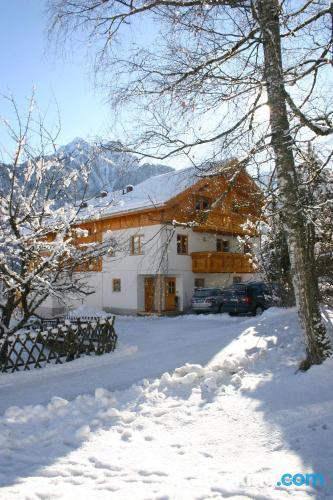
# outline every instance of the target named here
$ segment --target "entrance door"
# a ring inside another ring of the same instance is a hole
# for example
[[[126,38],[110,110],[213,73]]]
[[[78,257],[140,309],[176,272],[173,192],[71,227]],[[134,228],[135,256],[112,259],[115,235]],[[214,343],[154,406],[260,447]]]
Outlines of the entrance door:
[[[145,300],[145,312],[152,312],[154,309],[154,305],[155,285],[155,279],[153,278],[145,278],[144,282]]]
[[[168,311],[172,311],[176,309],[176,278],[165,278],[164,283],[165,281],[165,310]]]

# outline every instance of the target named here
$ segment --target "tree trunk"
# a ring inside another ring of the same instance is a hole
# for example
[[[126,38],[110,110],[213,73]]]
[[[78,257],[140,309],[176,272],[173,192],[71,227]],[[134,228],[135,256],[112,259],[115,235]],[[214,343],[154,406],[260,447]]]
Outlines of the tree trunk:
[[[332,353],[327,333],[321,319],[317,289],[314,284],[315,276],[311,254],[308,249],[306,221],[302,208],[299,194],[293,150],[293,141],[290,133],[286,102],[283,76],[280,31],[280,6],[278,0],[256,0],[256,13],[261,30],[264,56],[264,76],[270,110],[271,142],[275,157],[277,177],[283,210],[283,218],[287,238],[295,296],[301,324],[304,330],[307,352],[307,359],[302,362],[301,369],[307,369],[313,364],[319,364]]]
[[[10,324],[15,307],[15,292],[9,292],[8,295],[6,302],[6,306],[2,309],[2,313],[0,319],[0,339],[4,337],[6,337]]]

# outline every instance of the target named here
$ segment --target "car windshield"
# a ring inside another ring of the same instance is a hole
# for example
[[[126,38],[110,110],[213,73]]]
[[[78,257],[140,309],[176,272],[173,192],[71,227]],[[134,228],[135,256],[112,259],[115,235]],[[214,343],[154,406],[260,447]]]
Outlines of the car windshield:
[[[237,287],[227,290],[224,291],[224,294],[226,298],[229,298],[236,295],[237,296],[242,296],[246,294],[246,290],[243,286],[243,288],[239,287]]]
[[[194,297],[199,298],[207,297],[217,295],[218,293],[218,291],[214,289],[215,290],[209,289],[199,289],[194,292]]]

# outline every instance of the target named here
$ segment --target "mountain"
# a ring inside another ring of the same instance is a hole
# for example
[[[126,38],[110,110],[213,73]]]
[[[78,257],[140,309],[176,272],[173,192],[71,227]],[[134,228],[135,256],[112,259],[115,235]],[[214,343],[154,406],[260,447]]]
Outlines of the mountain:
[[[93,196],[103,190],[110,191],[120,190],[130,184],[135,185],[151,177],[170,172],[174,168],[160,164],[152,164],[148,163],[140,164],[138,159],[135,155],[130,153],[120,152],[121,144],[118,142],[110,142],[99,145],[92,145],[80,138],[75,138],[72,142],[58,149],[57,154],[65,157],[69,170],[79,168],[80,164],[87,162],[89,163],[90,174],[88,184],[87,196]]]
[[[64,176],[68,176],[75,171],[80,171],[82,165],[88,164],[89,175],[87,185],[82,175],[79,175],[75,185],[71,184],[68,187],[68,198],[75,197],[77,200],[81,195],[87,198],[95,196],[102,191],[113,191],[123,189],[129,184],[135,185],[151,177],[173,171],[173,168],[160,164],[152,164],[148,163],[140,164],[138,158],[133,154],[120,151],[121,146],[121,142],[109,142],[99,145],[91,144],[81,138],[76,138],[68,144],[60,147],[59,147],[55,155],[51,155],[46,158],[51,161],[58,157],[63,161],[64,167]],[[0,164],[0,191],[6,192],[9,186],[8,173],[8,165]],[[30,180],[31,185],[35,184],[35,179],[33,175]],[[22,173],[24,169],[24,165],[22,165]]]

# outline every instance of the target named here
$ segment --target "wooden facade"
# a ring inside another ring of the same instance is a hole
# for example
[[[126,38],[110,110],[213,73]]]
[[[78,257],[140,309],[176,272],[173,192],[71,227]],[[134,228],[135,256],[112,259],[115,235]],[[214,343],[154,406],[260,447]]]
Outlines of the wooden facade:
[[[179,222],[187,222],[191,221],[197,224],[193,229],[194,231],[233,235],[249,235],[253,236],[257,233],[255,229],[246,229],[242,227],[249,219],[254,223],[260,218],[263,201],[261,192],[252,179],[246,173],[240,172],[230,187],[228,180],[223,175],[219,175],[198,179],[197,183],[167,202],[163,215],[163,222],[175,220]]]

